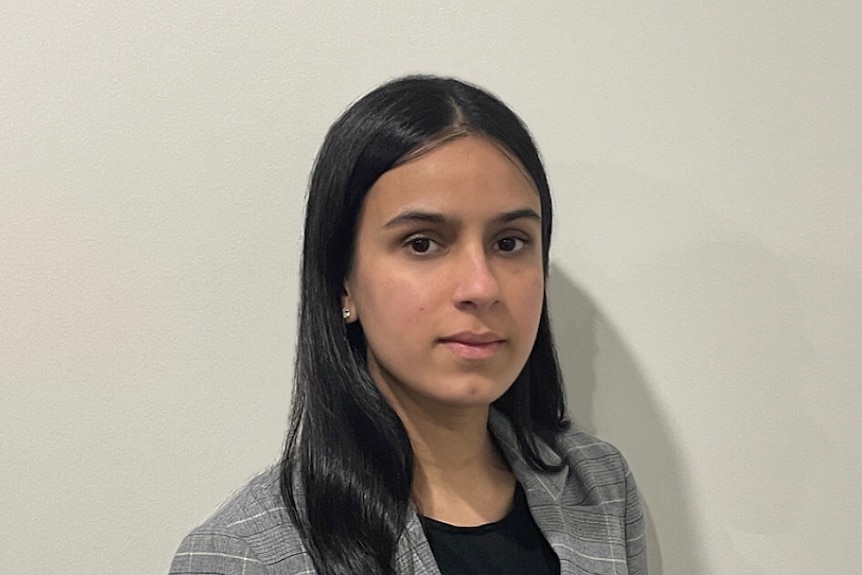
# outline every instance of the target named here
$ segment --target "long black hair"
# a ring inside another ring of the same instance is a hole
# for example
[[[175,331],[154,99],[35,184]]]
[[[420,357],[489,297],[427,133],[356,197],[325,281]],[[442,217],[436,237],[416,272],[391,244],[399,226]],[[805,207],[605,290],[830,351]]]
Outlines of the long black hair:
[[[547,277],[552,215],[552,206],[547,178],[532,138],[519,118],[498,99],[476,87],[454,79],[412,75],[384,84],[357,101],[331,126],[314,164],[307,201],[301,276],[301,298],[292,413],[281,469],[281,493],[319,574],[393,574],[396,545],[405,528],[413,474],[413,453],[405,427],[374,384],[366,367],[365,342],[359,321],[347,325],[340,314],[344,281],[351,267],[358,216],[364,197],[379,177],[401,162],[451,138],[473,134],[493,139],[520,160],[538,190],[541,206],[543,265]],[[550,327],[545,297],[535,343],[524,368],[508,390],[493,405],[510,419],[525,459],[539,471],[553,468],[538,453],[536,436],[552,444],[557,434],[568,427],[564,394]]]

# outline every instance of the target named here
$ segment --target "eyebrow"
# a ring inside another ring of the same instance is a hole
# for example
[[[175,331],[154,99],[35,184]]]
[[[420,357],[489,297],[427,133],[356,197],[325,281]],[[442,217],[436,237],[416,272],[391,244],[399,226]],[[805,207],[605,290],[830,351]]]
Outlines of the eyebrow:
[[[396,216],[384,224],[383,228],[391,228],[418,222],[438,224],[456,223],[455,219],[440,213],[419,211],[406,211]],[[497,223],[507,223],[522,219],[529,219],[541,221],[541,217],[535,210],[528,208],[524,208],[502,213],[493,220]]]

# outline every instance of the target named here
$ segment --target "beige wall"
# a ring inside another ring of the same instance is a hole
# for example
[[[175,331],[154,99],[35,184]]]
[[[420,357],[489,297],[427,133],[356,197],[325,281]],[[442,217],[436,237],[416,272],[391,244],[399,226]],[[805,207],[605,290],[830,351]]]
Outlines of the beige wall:
[[[12,0],[0,8],[0,505],[0,572],[20,574],[162,573],[182,535],[212,511],[233,489],[276,457],[283,439],[291,378],[302,201],[312,158],[327,126],[351,99],[389,77],[417,71],[459,75],[496,91],[525,117],[544,152],[558,210],[551,291],[558,337],[575,417],[624,449],[637,475],[650,516],[653,575],[856,573],[862,460],[862,12],[860,3],[815,2],[657,3],[548,1],[539,6],[486,0],[421,4],[405,12],[401,2],[109,2],[77,4]]]

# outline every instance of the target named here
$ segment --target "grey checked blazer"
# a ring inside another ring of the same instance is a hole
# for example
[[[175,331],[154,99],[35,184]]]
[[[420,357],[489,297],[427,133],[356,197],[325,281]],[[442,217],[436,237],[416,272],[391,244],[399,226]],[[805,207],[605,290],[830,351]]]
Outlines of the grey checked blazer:
[[[582,431],[573,430],[561,436],[557,451],[541,444],[546,461],[565,462],[564,469],[555,473],[541,473],[531,469],[520,455],[514,434],[506,417],[492,410],[489,426],[525,493],[533,518],[560,559],[561,575],[647,575],[644,523],[635,483],[621,454],[613,447]],[[172,562],[170,575],[312,575],[316,572],[280,497],[278,467],[273,467],[250,482],[201,526],[192,531],[182,542]],[[399,575],[440,575],[418,517],[412,511],[405,532],[398,544],[397,569]]]

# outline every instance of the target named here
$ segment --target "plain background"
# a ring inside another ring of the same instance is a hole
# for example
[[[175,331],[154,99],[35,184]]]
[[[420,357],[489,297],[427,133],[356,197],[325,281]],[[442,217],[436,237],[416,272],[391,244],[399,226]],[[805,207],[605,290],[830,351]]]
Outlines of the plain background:
[[[862,4],[855,2],[525,2],[476,0],[411,4],[399,2],[57,2],[6,0],[0,14],[0,572],[19,574],[164,573],[181,537],[280,452],[290,398],[302,209],[308,173],[326,129],[347,104],[382,81],[412,71],[462,76],[499,94],[528,122],[545,157],[558,211],[550,288],[557,336],[574,418],[624,450],[635,472],[648,512],[653,575],[858,574],[862,417]]]

